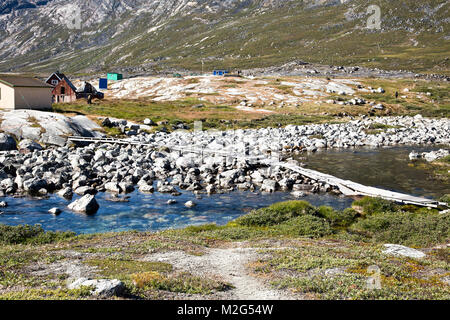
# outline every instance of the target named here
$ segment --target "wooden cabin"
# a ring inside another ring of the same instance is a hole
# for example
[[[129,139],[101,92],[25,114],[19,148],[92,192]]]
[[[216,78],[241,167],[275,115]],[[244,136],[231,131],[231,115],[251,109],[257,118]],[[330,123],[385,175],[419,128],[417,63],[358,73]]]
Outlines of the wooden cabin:
[[[67,77],[64,76],[54,88],[53,87],[52,94],[52,99],[53,103],[64,103],[75,102],[77,99],[77,90],[76,88]]]

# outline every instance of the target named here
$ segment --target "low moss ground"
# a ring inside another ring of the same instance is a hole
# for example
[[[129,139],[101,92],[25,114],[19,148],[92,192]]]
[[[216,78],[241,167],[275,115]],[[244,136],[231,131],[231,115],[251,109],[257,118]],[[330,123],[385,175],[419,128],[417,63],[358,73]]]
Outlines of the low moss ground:
[[[380,199],[363,198],[354,202],[351,208],[340,211],[325,206],[315,207],[304,201],[281,202],[249,213],[223,226],[211,224],[153,233],[141,232],[129,232],[86,235],[76,235],[69,233],[46,233],[38,227],[21,226],[17,227],[1,226],[0,265],[0,299],[98,299],[87,290],[68,290],[66,284],[71,275],[67,270],[75,266],[84,268],[83,277],[119,279],[126,284],[126,293],[120,299],[172,299],[196,296],[206,298],[215,297],[218,293],[234,289],[227,279],[178,270],[170,261],[159,262],[151,260],[153,254],[182,252],[193,259],[208,254],[212,248],[232,248],[236,246],[252,248],[257,257],[246,266],[262,283],[300,298],[317,299],[450,299],[450,248],[446,245],[450,239],[450,214],[431,209],[400,205]],[[402,244],[426,252],[426,258],[419,259],[383,254],[384,243]],[[372,278],[380,282],[380,289],[369,289],[367,284]],[[449,202],[449,195],[441,200]]]

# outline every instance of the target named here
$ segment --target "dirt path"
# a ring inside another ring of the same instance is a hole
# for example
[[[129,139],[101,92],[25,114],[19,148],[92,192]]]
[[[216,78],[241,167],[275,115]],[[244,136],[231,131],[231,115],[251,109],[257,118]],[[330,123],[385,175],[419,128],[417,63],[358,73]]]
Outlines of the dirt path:
[[[144,260],[171,263],[177,270],[190,272],[190,273],[203,276],[207,275],[212,276],[219,277],[224,281],[234,286],[234,288],[225,292],[219,292],[214,297],[218,299],[251,300],[290,300],[295,298],[287,293],[277,290],[271,288],[261,280],[251,275],[246,265],[258,259],[258,248],[245,248],[242,243],[235,243],[233,248],[228,248],[224,249],[220,248],[207,249],[207,252],[201,256],[189,255],[182,251],[176,251],[152,254],[146,257]]]

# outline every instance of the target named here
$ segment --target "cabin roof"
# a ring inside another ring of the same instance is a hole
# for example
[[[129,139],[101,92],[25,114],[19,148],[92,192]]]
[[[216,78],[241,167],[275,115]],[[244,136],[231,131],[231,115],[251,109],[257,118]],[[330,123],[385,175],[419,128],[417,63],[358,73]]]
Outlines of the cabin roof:
[[[47,78],[45,82],[48,82],[53,75],[55,75],[60,81],[64,78],[66,77],[65,74],[59,72],[55,72],[53,73]]]
[[[0,82],[11,87],[28,87],[47,88],[51,88],[51,86],[50,86],[44,82],[35,78],[28,77],[14,76],[0,76]]]

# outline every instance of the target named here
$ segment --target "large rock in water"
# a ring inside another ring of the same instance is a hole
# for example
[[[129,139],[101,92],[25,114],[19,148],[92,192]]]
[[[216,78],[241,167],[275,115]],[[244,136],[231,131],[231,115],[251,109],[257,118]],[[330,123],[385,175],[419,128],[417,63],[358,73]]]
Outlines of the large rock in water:
[[[99,207],[94,195],[86,194],[86,195],[79,199],[69,204],[68,208],[73,211],[80,213],[84,213],[90,215],[90,214],[94,214],[98,211]]]
[[[6,151],[17,150],[17,147],[16,142],[12,136],[2,133],[0,133],[0,151]]]
[[[278,185],[278,183],[274,180],[269,179],[265,179],[261,187],[261,191],[265,192],[272,193],[276,191],[277,191]]]

